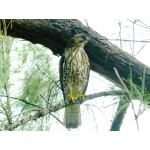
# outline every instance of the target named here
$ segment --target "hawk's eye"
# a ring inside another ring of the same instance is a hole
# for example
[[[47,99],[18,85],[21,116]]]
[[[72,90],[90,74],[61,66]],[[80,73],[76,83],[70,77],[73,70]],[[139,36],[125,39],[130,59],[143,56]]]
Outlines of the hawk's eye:
[[[88,38],[84,35],[81,35],[81,39],[84,41]]]
[[[83,35],[80,36],[84,39],[85,39],[85,36]]]

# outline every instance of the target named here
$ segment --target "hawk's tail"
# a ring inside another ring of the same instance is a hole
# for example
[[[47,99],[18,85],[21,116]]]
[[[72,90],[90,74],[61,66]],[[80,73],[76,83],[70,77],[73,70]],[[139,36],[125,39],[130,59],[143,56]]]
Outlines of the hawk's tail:
[[[81,125],[81,119],[80,108],[80,104],[76,104],[65,108],[64,122],[64,126],[67,128],[76,128]]]

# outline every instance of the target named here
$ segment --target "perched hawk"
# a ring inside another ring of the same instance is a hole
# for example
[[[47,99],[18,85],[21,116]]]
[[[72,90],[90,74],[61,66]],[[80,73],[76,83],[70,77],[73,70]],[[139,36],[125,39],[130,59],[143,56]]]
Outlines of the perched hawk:
[[[65,51],[60,60],[60,80],[61,86],[63,93],[65,103],[74,102],[78,100],[82,100],[84,99],[84,95],[86,90],[89,78],[90,67],[89,62],[88,56],[84,50],[84,46],[88,43],[89,39],[88,37],[82,34],[77,34],[72,38],[71,38],[66,47]],[[76,104],[65,108],[64,121],[64,126],[66,126],[66,128],[76,128],[81,125],[81,119],[80,108],[80,104]]]

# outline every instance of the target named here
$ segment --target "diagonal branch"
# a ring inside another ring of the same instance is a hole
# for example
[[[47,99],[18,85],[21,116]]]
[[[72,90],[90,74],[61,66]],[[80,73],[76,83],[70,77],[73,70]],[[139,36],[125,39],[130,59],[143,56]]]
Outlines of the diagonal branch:
[[[9,119],[10,121],[9,115],[5,107],[2,102],[1,97],[0,98],[0,105],[4,111],[5,114],[7,118],[8,122],[10,122]]]
[[[121,98],[119,103],[118,106],[115,117],[111,125],[110,131],[120,131],[121,125],[122,125],[125,114],[130,104],[128,100],[127,101],[124,95],[123,98]]]
[[[51,113],[50,115],[54,117],[58,122],[64,126],[63,123],[64,122],[62,122],[55,116]],[[66,128],[69,132],[71,130],[67,128]]]
[[[17,121],[11,125],[8,125],[6,128],[5,126],[5,130],[11,130],[11,131],[18,127],[19,126],[25,124],[30,121],[34,120],[38,120],[37,119],[45,116],[52,113],[53,112],[55,112],[65,107],[79,103],[80,102],[77,102],[73,104],[69,104],[59,103],[52,106],[51,105],[49,109],[39,109],[38,112],[33,115],[31,115],[27,118],[24,118],[18,121]],[[123,91],[119,90],[112,90],[110,91],[100,92],[92,94],[86,96],[85,100],[82,102],[81,103],[85,102],[92,99],[104,96],[116,96],[116,94],[121,95],[123,94]]]
[[[137,127],[138,131],[139,129],[138,119],[134,108],[134,106],[132,100],[132,96],[130,92],[125,84],[121,78],[116,68],[114,68],[115,73],[121,84],[125,92],[125,94],[124,95],[122,100],[121,98],[116,112],[116,116],[112,123],[110,130],[111,131],[119,131],[124,118],[124,116],[130,104],[130,102],[134,113],[134,114]]]
[[[31,105],[38,108],[43,109],[42,107],[35,104],[31,103],[26,100],[25,100],[18,98],[9,96],[10,97],[9,98],[18,100],[30,105]],[[2,97],[8,97],[7,95],[0,95]]]

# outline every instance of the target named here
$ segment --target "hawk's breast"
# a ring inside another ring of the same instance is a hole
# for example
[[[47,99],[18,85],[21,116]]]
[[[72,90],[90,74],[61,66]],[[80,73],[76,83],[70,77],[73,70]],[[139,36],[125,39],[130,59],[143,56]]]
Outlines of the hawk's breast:
[[[86,53],[83,48],[79,48],[79,49],[67,51],[64,57],[65,57],[63,67],[63,79],[62,77],[63,83],[64,92],[67,94],[71,92],[75,95],[77,99],[79,95],[77,94],[82,93],[83,93],[84,90],[86,85],[87,85],[88,80],[89,68],[89,64],[88,57]]]

